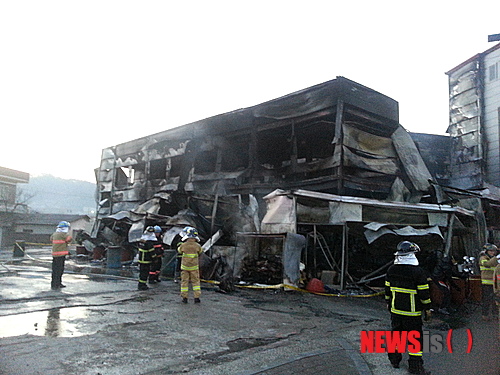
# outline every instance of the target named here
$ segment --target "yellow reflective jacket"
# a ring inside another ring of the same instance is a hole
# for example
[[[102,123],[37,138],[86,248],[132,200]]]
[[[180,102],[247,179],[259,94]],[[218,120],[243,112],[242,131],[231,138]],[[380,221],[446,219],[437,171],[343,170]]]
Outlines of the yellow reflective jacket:
[[[178,247],[178,252],[181,256],[182,259],[181,264],[181,270],[190,271],[195,271],[199,269],[199,256],[203,251],[201,246],[197,242],[195,238],[190,238]]]
[[[498,263],[498,258],[496,258],[496,256],[490,258],[488,255],[484,255],[480,257],[479,262],[480,269],[481,273],[481,281],[483,285],[493,285],[493,276],[494,270],[496,266]]]
[[[68,248],[68,244],[72,241],[72,237],[67,234],[69,233],[61,232],[56,232],[51,235],[52,249],[52,256],[55,257],[61,257],[69,254]]]
[[[500,263],[499,263],[494,270],[493,280],[493,284],[495,296],[496,297],[495,299],[497,304],[500,305]]]

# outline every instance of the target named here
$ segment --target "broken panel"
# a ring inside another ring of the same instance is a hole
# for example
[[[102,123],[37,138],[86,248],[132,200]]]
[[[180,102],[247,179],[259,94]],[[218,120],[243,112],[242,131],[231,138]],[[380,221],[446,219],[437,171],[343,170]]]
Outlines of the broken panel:
[[[449,78],[449,104],[450,124],[447,130],[453,137],[451,156],[450,183],[454,186],[465,189],[476,188],[482,185],[483,163],[483,138],[481,132],[481,104],[480,59],[478,55],[472,60],[447,73]]]

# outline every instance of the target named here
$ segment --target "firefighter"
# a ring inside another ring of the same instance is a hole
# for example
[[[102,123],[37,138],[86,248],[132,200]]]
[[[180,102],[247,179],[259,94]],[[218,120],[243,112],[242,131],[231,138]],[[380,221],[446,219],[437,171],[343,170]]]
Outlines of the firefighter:
[[[451,303],[451,288],[452,288],[460,292],[462,290],[454,280],[454,278],[464,278],[464,276],[459,273],[455,266],[454,261],[449,255],[441,255],[439,260],[431,275],[432,280],[442,294],[442,300],[436,312],[446,315],[449,315],[455,312],[456,310],[450,307]]]
[[[385,297],[388,309],[391,314],[391,327],[392,331],[418,331],[420,334],[420,343],[422,347],[422,313],[427,321],[430,317],[430,291],[425,272],[419,265],[418,260],[415,255],[420,249],[418,245],[409,241],[402,241],[397,246],[394,264],[390,266],[387,272],[385,282]],[[415,353],[409,353],[409,372],[413,374],[431,374],[423,367],[423,362],[422,351]],[[388,353],[389,360],[394,368],[399,368],[402,357],[402,353]]]
[[[493,286],[494,282],[493,278],[494,270],[499,262],[500,255],[498,255],[498,249],[496,245],[487,242],[483,247],[483,250],[480,254],[479,263],[481,275],[482,307],[482,319],[486,321],[490,320],[490,313],[492,313],[494,317],[497,315],[497,307],[494,301],[494,295]]]
[[[498,338],[500,341],[500,262],[495,268],[493,277],[494,285],[493,283],[494,295],[494,299],[497,306],[497,310],[499,310],[498,318],[499,322],[498,333]]]
[[[157,242],[157,239],[155,235],[153,226],[147,226],[139,242],[139,256],[138,260],[139,264],[139,271],[138,290],[148,290],[149,288],[147,284],[147,281],[150,273],[151,265],[155,256],[155,250],[154,246]]]
[[[68,234],[69,232],[70,224],[66,221],[61,221],[57,226],[56,231],[51,235],[52,249],[52,255],[53,259],[52,264],[52,269],[51,290],[57,290],[66,286],[62,284],[62,276],[64,271],[66,254],[67,256],[69,253],[68,248],[68,244],[72,241],[72,237]]]
[[[188,237],[187,238],[187,233],[191,231],[195,231],[197,230],[193,227],[187,226],[183,228],[183,230],[179,233],[180,241],[176,243],[178,244],[176,246],[177,251],[177,255],[175,261],[174,277],[174,281],[175,283],[179,283],[180,281],[181,269],[182,255],[178,252],[179,248],[184,242]]]
[[[181,257],[181,295],[183,303],[188,303],[189,284],[191,283],[194,296],[194,303],[200,303],[201,288],[200,285],[199,262],[199,256],[203,250],[199,244],[199,240],[197,229],[190,227],[186,227],[183,231],[182,241],[186,241],[178,246],[178,252]]]
[[[151,267],[149,273],[149,277],[148,281],[150,284],[157,283],[161,282],[160,275],[162,264],[162,258],[164,254],[163,244],[161,236],[162,230],[160,226],[156,225],[152,228],[154,228],[154,233],[156,238],[156,242],[154,245],[154,256],[152,260]]]

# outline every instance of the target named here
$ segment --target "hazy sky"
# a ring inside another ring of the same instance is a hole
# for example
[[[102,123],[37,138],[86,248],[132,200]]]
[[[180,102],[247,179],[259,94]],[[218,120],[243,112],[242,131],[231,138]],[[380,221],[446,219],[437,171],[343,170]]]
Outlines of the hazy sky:
[[[500,33],[499,4],[493,1],[327,1],[259,0],[206,1],[71,1],[31,1],[0,1],[0,166],[20,170],[34,175],[45,174],[94,182],[94,168],[99,167],[101,149],[211,116],[254,105],[342,76],[385,94],[399,102],[401,124],[410,132],[445,134],[448,123],[448,81],[445,72],[478,53],[495,45],[487,42],[487,35]]]

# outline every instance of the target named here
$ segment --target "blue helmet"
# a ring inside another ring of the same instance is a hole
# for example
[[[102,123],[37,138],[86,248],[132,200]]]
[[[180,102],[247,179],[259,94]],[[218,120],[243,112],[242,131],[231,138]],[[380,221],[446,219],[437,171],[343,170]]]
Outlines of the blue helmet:
[[[157,225],[155,225],[154,228],[154,232],[157,233],[161,233],[162,231],[161,227]]]
[[[57,226],[57,228],[68,228],[70,227],[70,223],[66,221],[61,221]]]

